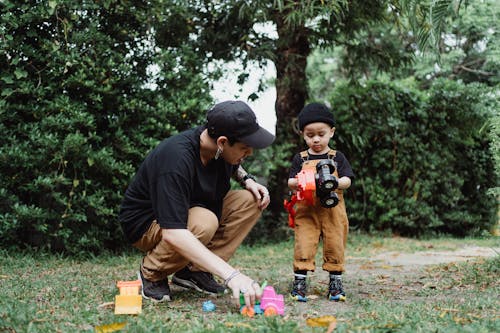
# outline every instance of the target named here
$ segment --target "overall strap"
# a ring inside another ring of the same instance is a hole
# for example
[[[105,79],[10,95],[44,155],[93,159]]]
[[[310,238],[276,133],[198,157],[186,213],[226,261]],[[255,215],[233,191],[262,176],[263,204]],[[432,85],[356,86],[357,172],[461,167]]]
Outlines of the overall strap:
[[[301,157],[303,161],[307,161],[309,158],[309,156],[307,150],[303,150],[305,151],[301,151],[300,154]]]
[[[336,151],[331,149],[330,149],[328,153],[328,159],[334,160],[332,159],[334,159],[336,155]]]

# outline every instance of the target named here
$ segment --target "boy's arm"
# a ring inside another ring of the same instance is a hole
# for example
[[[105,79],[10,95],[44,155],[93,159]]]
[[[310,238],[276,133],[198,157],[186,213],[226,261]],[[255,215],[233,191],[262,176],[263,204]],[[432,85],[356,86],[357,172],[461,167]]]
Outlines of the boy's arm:
[[[296,191],[298,187],[298,182],[297,178],[289,178],[288,181],[288,186],[291,190]]]

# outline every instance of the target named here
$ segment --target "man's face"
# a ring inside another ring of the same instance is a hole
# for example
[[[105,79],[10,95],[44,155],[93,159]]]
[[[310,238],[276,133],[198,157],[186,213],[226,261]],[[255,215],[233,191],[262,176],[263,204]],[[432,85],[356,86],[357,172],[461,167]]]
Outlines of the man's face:
[[[253,154],[253,148],[247,145],[240,142],[237,142],[232,145],[229,144],[229,142],[225,142],[223,146],[223,151],[222,156],[225,161],[233,165],[237,165],[242,163],[245,158]]]

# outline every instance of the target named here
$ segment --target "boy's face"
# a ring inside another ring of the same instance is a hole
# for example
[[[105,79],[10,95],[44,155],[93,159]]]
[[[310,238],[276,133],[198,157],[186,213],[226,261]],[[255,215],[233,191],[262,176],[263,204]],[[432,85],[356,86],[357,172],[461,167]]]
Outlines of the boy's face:
[[[314,122],[316,123],[311,123],[305,126],[302,132],[305,141],[308,147],[316,154],[323,154],[329,152],[329,141],[333,136],[335,131],[335,127],[330,127],[330,125],[325,123],[319,122]]]

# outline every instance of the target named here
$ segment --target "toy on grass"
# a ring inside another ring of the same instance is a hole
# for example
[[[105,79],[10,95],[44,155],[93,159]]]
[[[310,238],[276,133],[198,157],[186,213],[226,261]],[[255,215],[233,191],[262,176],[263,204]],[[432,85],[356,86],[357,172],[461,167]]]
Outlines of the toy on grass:
[[[141,280],[136,280],[134,281],[118,281],[117,286],[119,289],[120,294],[115,296],[115,314],[138,314],[142,312],[142,297],[139,292],[141,285]]]
[[[216,307],[214,303],[212,301],[208,300],[208,301],[203,302],[202,309],[205,312],[210,312],[215,311]]]
[[[262,298],[261,296],[260,306],[263,311],[265,316],[284,315],[284,296],[281,294],[277,294],[272,286],[266,286],[263,291]]]
[[[281,294],[277,294],[272,286],[267,286],[264,282],[263,287],[263,292],[260,301],[256,301],[254,308],[252,308],[245,306],[244,296],[240,294],[240,313],[245,316],[252,317],[257,314],[264,314],[264,316],[284,315],[284,296]]]
[[[315,201],[315,196],[319,199],[322,207],[329,208],[335,207],[339,201],[338,195],[334,192],[338,185],[338,179],[332,174],[336,171],[335,163],[329,159],[323,159],[318,162],[315,167],[307,167],[302,169],[295,177],[297,180],[297,192],[288,200],[284,199],[284,207],[288,212],[288,222],[290,227],[294,228],[295,224],[294,220],[296,213],[293,207],[298,201],[303,202],[309,206],[313,206]]]

